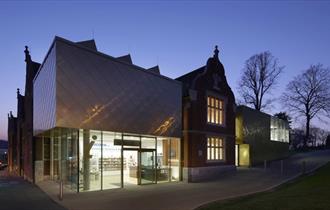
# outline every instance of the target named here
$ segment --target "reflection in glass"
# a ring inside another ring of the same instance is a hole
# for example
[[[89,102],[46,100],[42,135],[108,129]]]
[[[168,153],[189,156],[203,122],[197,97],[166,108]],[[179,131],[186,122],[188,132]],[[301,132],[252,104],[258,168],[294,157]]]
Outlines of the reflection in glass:
[[[127,134],[111,132],[90,130],[62,128],[54,128],[48,137],[43,137],[44,157],[44,174],[49,175],[54,180],[62,180],[65,186],[75,191],[90,191],[117,188],[131,184],[145,184],[161,182],[179,181],[180,177],[180,139],[176,138],[137,136]]]
[[[155,183],[156,179],[155,170],[155,151],[152,151],[148,150],[144,151],[142,150],[140,154],[141,160],[141,166],[140,164],[141,170],[141,184],[148,184]]]
[[[179,139],[171,138],[170,147],[170,157],[171,175],[171,181],[179,181],[180,179],[180,141]]]
[[[155,149],[156,145],[156,138],[154,137],[141,137],[141,148],[146,149]]]
[[[156,163],[157,169],[157,182],[168,182],[170,177],[169,157],[170,139],[166,138],[157,138],[157,165]]]
[[[101,159],[101,140],[102,136],[100,131],[80,130],[79,141],[79,153],[80,153],[79,157],[80,161],[79,176],[79,189],[82,191],[101,190],[101,165],[99,160]]]
[[[123,176],[124,186],[131,185],[137,185],[139,180],[138,181],[139,176],[138,165],[138,150],[124,150],[123,153]]]
[[[121,139],[121,135],[117,135],[116,136],[114,132],[103,132],[103,168],[103,189],[109,189],[121,187],[121,146],[119,145],[114,145],[114,139]],[[126,163],[124,160],[124,165],[125,167]]]

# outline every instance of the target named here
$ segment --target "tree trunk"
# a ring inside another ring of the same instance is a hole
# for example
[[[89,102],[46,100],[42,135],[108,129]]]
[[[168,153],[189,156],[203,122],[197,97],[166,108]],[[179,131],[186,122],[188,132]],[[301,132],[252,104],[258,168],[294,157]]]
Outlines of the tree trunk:
[[[310,117],[308,114],[306,117],[306,133],[304,141],[304,147],[307,148],[307,143],[309,139],[310,133]]]

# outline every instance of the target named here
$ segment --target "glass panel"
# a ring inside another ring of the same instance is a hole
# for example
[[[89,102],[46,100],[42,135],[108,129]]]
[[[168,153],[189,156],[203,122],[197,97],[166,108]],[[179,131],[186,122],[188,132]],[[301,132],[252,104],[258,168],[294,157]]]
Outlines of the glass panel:
[[[221,110],[219,114],[220,114],[220,124],[223,124],[223,110]]]
[[[157,153],[156,151],[157,157],[157,161],[156,165],[157,169],[157,182],[168,182],[170,177],[169,159],[170,145],[170,139],[162,138],[157,138]]]
[[[156,145],[156,138],[152,137],[141,137],[141,148],[150,149],[155,149]]]
[[[141,172],[141,184],[147,184],[154,183],[155,181],[155,156],[155,152],[153,151],[141,151],[140,155],[141,159],[141,166],[140,164]]]
[[[171,138],[170,147],[170,156],[171,176],[171,181],[179,181],[180,179],[180,139],[176,138]]]
[[[124,166],[123,170],[124,186],[131,185],[133,184],[136,185],[138,184],[139,171],[138,170],[138,150],[124,150],[123,152],[123,156]]]
[[[73,190],[77,190],[77,175],[78,170],[77,165],[77,137],[78,131],[76,130],[65,129],[61,129],[60,147],[61,149],[60,154],[60,167],[61,179],[65,185]]]
[[[121,187],[121,146],[119,145],[114,145],[114,139],[117,138],[117,139],[121,138],[121,135],[119,135],[115,136],[115,133],[111,132],[103,132],[103,185],[103,189],[108,189],[117,188]],[[124,167],[126,167],[126,162],[124,162]]]
[[[214,98],[211,98],[211,106],[214,107]]]
[[[60,140],[60,135],[59,131],[55,132],[54,131],[53,142],[53,150],[52,148],[53,156],[53,180],[59,180],[59,153],[60,145],[59,144]]]
[[[44,157],[43,156],[44,164],[44,175],[50,175],[50,138],[46,137],[44,137],[43,141]]]
[[[220,154],[220,155],[219,159],[222,160],[223,160],[223,148],[220,148],[220,152],[219,150]]]
[[[80,163],[79,187],[81,191],[101,190],[101,167],[100,163],[101,155],[101,132],[99,131],[80,130],[80,134],[81,138],[79,138]]]
[[[216,110],[216,111],[215,115],[216,113],[215,122],[217,124],[219,124],[219,110]]]
[[[66,185],[71,188],[70,177],[68,166],[70,164],[67,162],[68,152],[68,144],[72,143],[71,142],[71,137],[72,136],[68,137],[68,132],[65,130],[63,128],[61,133],[60,140],[60,150],[61,148],[60,157],[60,175],[64,185]]]

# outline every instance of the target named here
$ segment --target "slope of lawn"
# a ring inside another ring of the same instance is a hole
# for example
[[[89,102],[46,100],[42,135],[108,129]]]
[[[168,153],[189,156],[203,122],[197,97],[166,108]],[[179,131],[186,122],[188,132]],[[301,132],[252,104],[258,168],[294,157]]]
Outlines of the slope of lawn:
[[[271,192],[260,193],[226,201],[210,203],[197,209],[200,210],[232,210],[236,209],[241,210],[330,210],[330,162],[328,164],[316,171],[313,175],[301,177],[293,183],[287,184]]]

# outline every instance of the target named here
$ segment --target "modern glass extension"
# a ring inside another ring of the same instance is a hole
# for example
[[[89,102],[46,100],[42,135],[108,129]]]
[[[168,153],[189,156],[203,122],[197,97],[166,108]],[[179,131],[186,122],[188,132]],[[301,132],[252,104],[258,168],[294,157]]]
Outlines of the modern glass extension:
[[[44,176],[48,176],[53,180],[57,181],[62,180],[66,186],[75,191],[86,191],[101,190],[124,187],[131,185],[136,185],[151,184],[163,182],[179,181],[181,173],[180,160],[180,139],[176,138],[136,135],[124,133],[91,130],[75,129],[57,128],[50,131],[48,135],[41,138],[43,142],[43,148]]]

